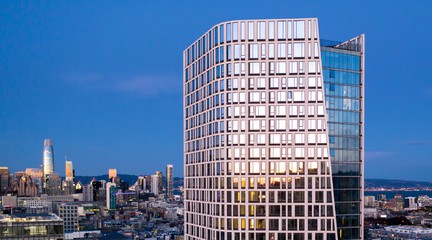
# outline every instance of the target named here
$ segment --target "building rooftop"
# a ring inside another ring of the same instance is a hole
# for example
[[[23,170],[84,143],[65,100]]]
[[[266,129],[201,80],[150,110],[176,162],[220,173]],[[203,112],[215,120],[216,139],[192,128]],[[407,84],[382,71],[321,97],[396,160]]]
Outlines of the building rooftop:
[[[21,213],[13,213],[15,214],[8,215],[4,214],[0,214],[0,222],[16,222],[35,221],[61,221],[61,218],[54,214],[41,213],[37,214]]]

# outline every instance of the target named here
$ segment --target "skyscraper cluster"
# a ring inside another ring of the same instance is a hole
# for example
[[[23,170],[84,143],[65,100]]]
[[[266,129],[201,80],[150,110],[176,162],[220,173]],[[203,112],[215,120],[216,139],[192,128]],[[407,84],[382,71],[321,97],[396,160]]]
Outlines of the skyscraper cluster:
[[[25,172],[16,172],[14,177],[12,177],[7,167],[0,167],[0,177],[1,195],[8,193],[16,194],[18,196],[36,196],[45,193],[49,195],[70,194],[75,193],[75,173],[72,161],[65,160],[65,178],[62,182],[60,175],[55,171],[54,156],[54,149],[52,139],[45,139],[43,144],[42,163],[42,169],[34,168],[27,168]]]
[[[363,187],[363,106],[364,36],[360,36],[346,42],[325,41],[320,39],[317,18],[300,19],[248,20],[224,22],[213,27],[184,51],[184,91],[185,239],[363,239],[361,202]]]

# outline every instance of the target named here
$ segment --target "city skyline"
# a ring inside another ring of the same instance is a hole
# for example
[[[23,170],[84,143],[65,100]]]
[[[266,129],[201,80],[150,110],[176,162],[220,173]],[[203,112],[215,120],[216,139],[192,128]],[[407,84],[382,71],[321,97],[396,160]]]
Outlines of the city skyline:
[[[182,167],[182,159],[181,52],[191,42],[216,23],[237,19],[318,17],[324,34],[321,38],[349,39],[363,32],[368,36],[367,82],[365,174],[366,178],[381,178],[431,180],[428,173],[432,165],[430,160],[431,130],[427,127],[431,113],[432,85],[426,75],[431,63],[427,59],[432,50],[425,47],[432,34],[427,25],[432,3],[419,0],[410,4],[366,1],[362,4],[312,1],[298,2],[279,1],[255,9],[258,2],[225,2],[210,3],[210,8],[198,7],[199,3],[170,3],[167,9],[163,2],[143,3],[132,1],[120,4],[111,2],[99,7],[97,3],[85,5],[68,3],[24,4],[2,1],[0,13],[2,31],[0,35],[0,118],[0,166],[7,166],[12,172],[41,166],[41,141],[47,137],[55,142],[56,172],[64,173],[64,163],[57,161],[67,155],[72,161],[78,175],[91,175],[104,174],[109,167],[117,168],[120,173],[149,174],[155,170],[163,170],[168,162],[178,169]],[[409,114],[402,114],[403,109],[409,109]],[[182,171],[175,171],[176,176],[182,176]],[[385,9],[386,14],[374,9]],[[363,19],[366,11],[368,22]],[[230,3],[231,8],[223,8]]]

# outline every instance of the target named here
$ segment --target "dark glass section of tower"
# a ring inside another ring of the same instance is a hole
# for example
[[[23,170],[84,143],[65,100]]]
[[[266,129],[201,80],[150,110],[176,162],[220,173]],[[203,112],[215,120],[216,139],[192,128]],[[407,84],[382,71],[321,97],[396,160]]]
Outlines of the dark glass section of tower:
[[[363,75],[362,57],[364,56],[362,52],[363,36],[357,38],[355,43],[340,43],[332,41],[322,40],[321,45],[322,64],[325,87],[326,106],[327,110],[329,139],[333,178],[334,191],[339,239],[363,239],[363,224],[362,207],[363,185],[363,116],[364,112],[363,107]]]

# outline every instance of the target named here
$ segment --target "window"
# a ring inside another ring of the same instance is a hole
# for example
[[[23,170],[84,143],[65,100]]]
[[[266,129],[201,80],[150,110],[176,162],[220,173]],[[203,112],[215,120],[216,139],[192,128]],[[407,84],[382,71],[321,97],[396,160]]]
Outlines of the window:
[[[269,22],[268,25],[269,23],[268,29],[269,39],[272,40],[274,39],[275,31],[274,26],[275,28],[275,26],[274,22]]]
[[[278,46],[278,58],[286,58],[286,44],[284,43],[279,43]]]
[[[258,22],[258,39],[260,40],[264,40],[266,35],[265,22]]]
[[[309,77],[308,80],[308,87],[316,87],[316,78],[314,77]]]
[[[270,78],[270,88],[278,88],[279,86],[279,78]]]
[[[297,86],[297,78],[288,78],[288,88],[296,88]],[[291,72],[291,69],[290,70]]]
[[[271,148],[270,149],[270,157],[273,158],[280,158],[280,148],[277,148],[273,147]]]
[[[298,72],[298,62],[289,62],[289,67],[290,65],[289,72],[291,74],[299,73]]]
[[[258,59],[258,44],[249,44],[249,59]]]
[[[294,101],[299,102],[304,101],[304,92],[296,91],[294,91],[293,95]]]
[[[277,95],[278,97],[278,102],[286,102],[286,92],[282,91],[279,91]]]
[[[295,157],[298,158],[304,158],[305,154],[304,156],[304,148],[300,147],[296,147],[295,150]]]
[[[236,59],[236,60],[240,58],[240,46],[239,44],[235,44],[234,47],[234,59]]]
[[[294,57],[297,58],[303,58],[305,57],[304,52],[304,43],[294,43]]]
[[[277,62],[277,68],[276,73],[279,74],[286,74],[286,62]]]
[[[253,40],[254,38],[254,22],[248,22],[248,38],[249,40]]]
[[[316,137],[315,133],[309,133],[308,136],[308,143],[311,144],[315,144],[316,142]],[[310,125],[311,121],[313,121],[314,124],[314,120],[308,120]]]
[[[257,144],[262,145],[266,144],[266,138],[265,134],[257,134]]]
[[[305,38],[304,31],[305,26],[304,21],[294,21],[294,38],[296,39],[300,39]]]
[[[258,74],[260,73],[259,66],[260,64],[257,62],[251,62],[253,63],[249,63],[249,74]]]
[[[277,25],[278,33],[278,39],[285,39],[286,37],[286,32],[285,25],[286,27],[286,22],[284,22],[280,21],[279,23],[278,21],[278,27]]]
[[[249,102],[252,103],[258,103],[260,99],[260,93],[258,92],[249,92]],[[254,108],[252,107],[251,107],[252,109]]]
[[[316,62],[312,61],[308,62],[308,72],[311,73],[315,73],[316,71]]]
[[[305,143],[304,138],[304,134],[302,133],[298,133],[300,134],[295,134],[295,143],[298,144],[303,144]]]
[[[270,144],[280,144],[281,140],[280,142],[280,134],[270,134]]]
[[[265,82],[265,78],[257,78],[257,88],[260,89],[264,89],[266,86]]]
[[[233,23],[232,30],[233,28],[232,32],[233,30],[232,39],[233,41],[237,41],[238,39],[238,23]]]
[[[266,44],[262,43],[264,44],[261,44],[261,58],[264,59],[266,58]]]
[[[260,172],[260,162],[249,162],[249,174],[259,174]]]
[[[271,43],[269,45],[269,51],[268,49],[269,55],[268,57],[271,59],[275,58],[274,57],[275,51],[274,53],[275,49],[275,44]]]
[[[240,25],[240,34],[241,40],[245,40],[246,33],[244,32],[246,32],[245,28],[246,28],[245,24],[246,26],[245,22],[241,22]]]
[[[282,119],[278,119],[277,121],[276,119],[276,130],[286,130],[286,120]]]

